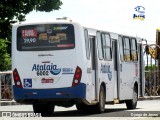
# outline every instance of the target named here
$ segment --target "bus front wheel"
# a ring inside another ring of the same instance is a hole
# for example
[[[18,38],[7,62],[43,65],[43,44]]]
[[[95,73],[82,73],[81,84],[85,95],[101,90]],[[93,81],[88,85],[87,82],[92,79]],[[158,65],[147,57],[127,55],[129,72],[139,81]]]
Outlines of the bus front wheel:
[[[126,102],[127,109],[136,109],[138,97],[138,92],[137,87],[134,87],[133,91],[133,95],[132,100],[128,100],[124,102]]]

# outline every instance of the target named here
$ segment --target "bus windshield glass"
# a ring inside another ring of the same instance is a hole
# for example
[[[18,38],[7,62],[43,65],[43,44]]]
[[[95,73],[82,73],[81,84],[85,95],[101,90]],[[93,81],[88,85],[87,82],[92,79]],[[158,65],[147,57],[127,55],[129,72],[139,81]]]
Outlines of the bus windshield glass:
[[[30,25],[22,26],[18,27],[17,32],[17,50],[22,51],[39,51],[56,50],[73,49],[75,46],[75,39],[74,30],[74,26],[70,24],[40,24],[38,25]]]

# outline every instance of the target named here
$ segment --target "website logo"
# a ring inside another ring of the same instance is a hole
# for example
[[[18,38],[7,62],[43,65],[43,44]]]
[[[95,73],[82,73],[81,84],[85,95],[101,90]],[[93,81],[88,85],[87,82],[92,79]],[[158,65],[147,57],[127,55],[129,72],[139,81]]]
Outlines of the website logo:
[[[143,20],[141,21],[145,20],[145,8],[142,6],[136,6],[134,9],[133,19],[136,20]]]
[[[42,113],[34,113],[31,111],[4,111],[6,112],[0,111],[0,117],[2,117],[6,119],[9,118],[14,118],[12,117],[18,118],[22,118],[27,117],[31,118],[32,117],[42,117],[41,114]]]

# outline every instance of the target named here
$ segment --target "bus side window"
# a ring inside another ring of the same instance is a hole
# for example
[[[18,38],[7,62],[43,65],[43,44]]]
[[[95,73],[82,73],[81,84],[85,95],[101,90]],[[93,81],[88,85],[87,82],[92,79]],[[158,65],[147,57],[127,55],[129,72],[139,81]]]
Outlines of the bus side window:
[[[112,57],[111,53],[112,55],[111,50],[111,40],[109,34],[105,34],[107,33],[103,34],[102,33],[102,37],[103,51],[103,56],[105,60],[111,60],[112,58]]]
[[[90,57],[90,42],[87,29],[85,29],[84,32],[85,38],[86,52],[86,56],[89,61]]]
[[[133,61],[137,61],[138,59],[137,47],[137,43],[135,38],[132,38],[131,41],[131,51],[132,59]]]
[[[97,32],[97,39],[98,43],[97,41],[98,45],[98,55],[100,60],[102,60],[103,59],[102,50],[101,35],[100,32]]]
[[[121,61],[124,61],[124,50],[122,38],[120,35],[118,39],[119,41],[119,45],[120,57]]]
[[[130,39],[128,37],[124,37],[123,41],[124,45],[124,60],[128,62],[129,61],[131,61],[130,48],[131,50],[130,43]]]

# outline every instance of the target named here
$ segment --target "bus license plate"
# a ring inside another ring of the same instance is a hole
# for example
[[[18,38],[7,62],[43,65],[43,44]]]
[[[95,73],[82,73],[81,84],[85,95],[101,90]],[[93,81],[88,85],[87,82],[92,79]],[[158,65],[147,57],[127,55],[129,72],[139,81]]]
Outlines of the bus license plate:
[[[53,83],[55,81],[53,79],[49,78],[50,79],[44,78],[40,81],[43,83]]]

